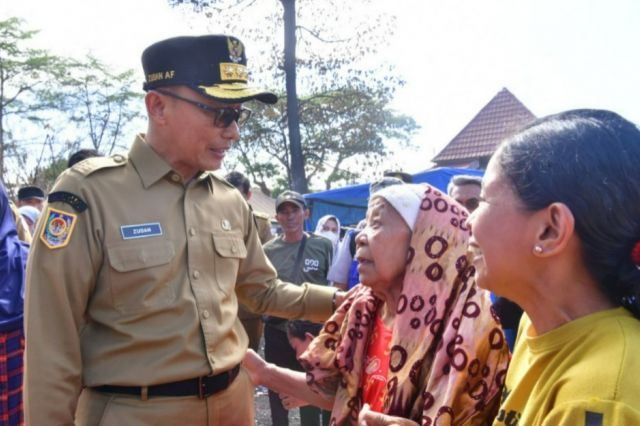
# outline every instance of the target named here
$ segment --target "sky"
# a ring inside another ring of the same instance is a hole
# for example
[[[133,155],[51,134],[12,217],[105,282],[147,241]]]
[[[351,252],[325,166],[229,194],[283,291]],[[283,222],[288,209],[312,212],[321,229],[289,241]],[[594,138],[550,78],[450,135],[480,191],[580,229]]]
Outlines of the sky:
[[[402,0],[391,2],[379,0],[379,7],[394,7],[388,12],[397,15],[398,26],[381,53],[384,59],[394,64],[406,83],[396,94],[392,108],[413,117],[421,127],[413,141],[415,148],[398,152],[388,163],[413,173],[427,169],[432,165],[430,160],[505,86],[538,117],[573,108],[603,108],[612,110],[640,125],[640,0]],[[89,52],[116,69],[140,69],[140,54],[145,47],[158,40],[177,35],[202,33],[201,29],[191,28],[189,19],[167,5],[166,0],[56,0],[5,0],[0,3],[0,19],[15,16],[23,17],[29,28],[39,29],[38,46],[48,48],[55,54],[81,57]]]

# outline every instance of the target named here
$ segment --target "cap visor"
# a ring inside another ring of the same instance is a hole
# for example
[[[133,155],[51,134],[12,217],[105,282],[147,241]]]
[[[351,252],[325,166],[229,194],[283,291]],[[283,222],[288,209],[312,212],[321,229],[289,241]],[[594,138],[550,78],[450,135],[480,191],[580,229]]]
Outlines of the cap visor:
[[[296,206],[300,208],[301,209],[306,209],[306,205],[294,200],[288,199],[280,202],[276,207],[276,213],[280,207],[288,203]]]
[[[206,96],[218,101],[238,103],[253,100],[257,100],[267,104],[275,104],[277,101],[277,96],[273,93],[255,88],[249,87],[243,83],[231,83],[227,84],[222,84],[211,86],[198,86],[197,89]]]

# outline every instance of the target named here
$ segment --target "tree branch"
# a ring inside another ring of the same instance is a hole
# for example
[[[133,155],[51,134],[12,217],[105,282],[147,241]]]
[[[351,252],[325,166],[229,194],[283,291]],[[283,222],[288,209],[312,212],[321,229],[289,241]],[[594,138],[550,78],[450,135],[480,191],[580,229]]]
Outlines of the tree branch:
[[[351,40],[350,38],[348,39],[342,39],[330,40],[322,38],[318,33],[304,26],[299,25],[295,28],[299,30],[305,31],[318,40],[323,42],[326,43],[338,43],[347,42]]]

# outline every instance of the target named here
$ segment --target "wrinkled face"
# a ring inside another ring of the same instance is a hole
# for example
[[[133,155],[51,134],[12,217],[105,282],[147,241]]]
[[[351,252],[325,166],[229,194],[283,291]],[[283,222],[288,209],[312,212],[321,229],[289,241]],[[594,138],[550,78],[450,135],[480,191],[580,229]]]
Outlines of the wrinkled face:
[[[282,228],[283,232],[286,234],[296,233],[302,231],[304,228],[304,221],[306,217],[306,211],[294,203],[286,202],[280,205],[276,213],[276,219]]]
[[[471,213],[478,207],[480,196],[481,188],[479,185],[471,184],[464,185],[454,186],[451,193],[451,197],[458,202],[467,208],[467,210]]]
[[[527,262],[530,261],[533,244],[531,220],[533,213],[526,210],[506,177],[502,174],[497,161],[491,159],[483,179],[483,185],[479,207],[471,215],[469,220],[473,234],[470,240],[470,247],[476,272],[476,279],[479,286],[515,301],[521,300],[517,295],[520,285],[526,277]]]
[[[214,126],[215,113],[201,109],[184,101],[166,96],[161,94],[167,103],[166,110],[168,122],[167,129],[170,134],[170,146],[166,147],[167,160],[174,168],[184,176],[190,177],[201,171],[219,169],[227,152],[235,141],[239,140],[239,129],[237,123],[233,122],[226,128],[221,128]],[[241,104],[224,104],[205,97],[196,92],[185,87],[177,86],[166,89],[185,98],[199,102],[215,108],[231,107],[239,108]]]
[[[308,347],[313,339],[313,337],[307,332],[304,340],[299,339],[298,337],[294,337],[288,334],[288,339],[291,346],[294,350],[296,354],[296,359],[299,359],[301,355],[305,352]]]
[[[411,231],[398,212],[383,198],[374,196],[370,202],[368,208],[365,228],[359,233],[356,239],[357,250],[355,256],[359,263],[358,268],[361,283],[372,288],[374,292],[384,292],[393,286],[402,284],[411,236]]]
[[[339,231],[337,223],[334,219],[331,218],[326,220],[322,227],[322,231],[332,232],[337,234]]]

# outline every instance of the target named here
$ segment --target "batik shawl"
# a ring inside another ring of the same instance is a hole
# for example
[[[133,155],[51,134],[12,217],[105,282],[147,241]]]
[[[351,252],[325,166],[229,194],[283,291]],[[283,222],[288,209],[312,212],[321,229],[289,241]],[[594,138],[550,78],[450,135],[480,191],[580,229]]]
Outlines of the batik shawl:
[[[466,223],[468,214],[459,204],[432,187],[423,185],[424,192],[412,235],[402,292],[398,302],[392,332],[384,413],[411,419],[422,425],[473,424],[490,424],[499,401],[499,392],[505,377],[509,356],[507,346],[497,318],[492,310],[488,292],[477,288],[473,276],[475,271],[467,256],[467,244],[470,231]],[[362,373],[375,317],[383,302],[375,296],[369,288],[359,285],[349,292],[347,299],[327,322],[302,359],[310,386],[323,393],[335,396],[331,425],[355,425],[362,406]]]

